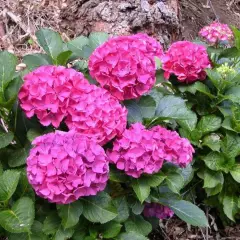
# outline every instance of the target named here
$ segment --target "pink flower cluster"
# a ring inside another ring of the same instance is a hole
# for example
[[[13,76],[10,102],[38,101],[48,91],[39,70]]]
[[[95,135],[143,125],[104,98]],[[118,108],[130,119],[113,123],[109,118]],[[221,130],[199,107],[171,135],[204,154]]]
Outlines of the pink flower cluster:
[[[30,183],[38,195],[52,202],[60,204],[67,204],[74,201],[83,196],[95,195],[100,191],[104,190],[108,179],[109,168],[106,154],[101,146],[79,134],[71,131],[69,133],[58,131],[57,132],[44,135],[36,138],[33,142],[34,145],[27,160],[27,175]]]
[[[94,85],[90,85],[87,80],[82,76],[84,75],[72,69],[68,69],[64,67],[48,66],[42,66],[25,76],[25,81],[19,93],[19,98],[21,107],[29,118],[36,114],[41,124],[47,126],[51,124],[55,127],[59,127],[60,123],[64,120],[69,128],[70,130],[75,129],[79,132],[90,137],[99,143],[104,144],[123,132],[126,127],[127,115],[127,111],[125,107],[122,107],[118,100],[105,90]]]
[[[201,45],[186,41],[178,41],[180,42],[173,43],[165,54],[161,59],[162,61],[162,67],[164,71],[164,77],[168,80],[171,74],[176,75],[179,81],[189,83],[193,82],[197,80],[203,80],[206,78],[206,74],[205,69],[211,67],[210,61],[205,47]]]
[[[68,110],[68,115],[65,122],[70,130],[74,129],[82,134],[87,136],[95,140],[99,144],[103,145],[110,141],[116,136],[120,136],[126,127],[127,121],[127,112],[126,108],[121,106],[117,99],[104,89],[97,87],[94,85],[89,85],[86,94],[80,93],[78,96],[77,94],[70,100]]]
[[[188,139],[184,138],[181,138],[177,132],[168,130],[160,126],[156,126],[151,129],[153,133],[153,138],[157,141],[159,141],[159,145],[163,150],[165,154],[165,160],[170,162],[181,167],[185,167],[191,162],[193,158],[193,154],[195,151]]]
[[[155,74],[156,72],[156,66],[154,56],[160,57],[163,53],[161,45],[154,39],[144,34],[136,34],[138,35],[116,37],[109,40],[105,43],[97,48],[90,57],[89,62],[89,68],[91,76],[97,80],[103,88],[108,90],[116,97],[120,100],[137,98],[150,90],[153,86],[156,80]]]
[[[30,118],[36,115],[42,125],[47,126],[51,124],[55,127],[58,127],[63,119],[67,113],[69,97],[72,91],[73,86],[80,85],[87,85],[88,83],[83,74],[72,69],[68,69],[64,67],[60,66],[59,67],[53,66],[42,66],[31,72],[24,77],[24,83],[20,90],[18,97],[19,97],[20,104],[21,108],[25,111],[26,115]]]
[[[143,213],[145,217],[156,217],[160,219],[162,219],[171,218],[174,214],[174,212],[169,208],[160,204],[156,203],[146,203],[144,207],[144,209]]]
[[[199,34],[199,35],[210,43],[215,44],[219,42],[220,41],[230,41],[234,38],[233,33],[227,24],[223,24],[216,22],[214,22],[208,26],[203,27],[200,31]]]
[[[130,129],[126,129],[123,133],[121,137],[115,140],[113,144],[113,149],[108,151],[107,154],[111,163],[114,163],[119,170],[124,170],[126,174],[131,176],[135,178],[139,178],[143,173],[148,174],[152,174],[158,172],[161,168],[164,161],[165,160],[169,161],[182,167],[184,167],[192,161],[192,155],[194,150],[190,143],[187,139],[182,138],[176,133],[158,126],[148,130],[140,123],[136,123],[131,126]]]

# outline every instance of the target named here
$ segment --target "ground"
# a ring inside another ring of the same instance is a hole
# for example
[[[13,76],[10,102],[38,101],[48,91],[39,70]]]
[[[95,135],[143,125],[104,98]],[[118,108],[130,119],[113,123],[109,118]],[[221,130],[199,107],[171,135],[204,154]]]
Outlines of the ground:
[[[0,0],[0,49],[8,50],[13,52],[21,58],[25,54],[41,51],[35,40],[34,32],[41,27],[49,27],[58,31],[65,41],[81,34],[87,35],[92,31],[105,31],[111,34],[128,34],[138,32],[145,32],[155,37],[166,47],[173,41],[185,39],[193,39],[197,37],[199,29],[205,25],[214,21],[218,21],[240,27],[240,0],[134,0],[69,0]],[[230,227],[224,229],[217,222],[213,214],[209,213],[208,216],[211,227],[207,232],[198,228],[191,228],[181,221],[176,218],[166,221],[160,223],[160,228],[151,234],[151,240],[161,239],[172,240],[178,239],[180,240],[201,239],[223,239],[235,240],[240,239],[240,231],[239,227]]]

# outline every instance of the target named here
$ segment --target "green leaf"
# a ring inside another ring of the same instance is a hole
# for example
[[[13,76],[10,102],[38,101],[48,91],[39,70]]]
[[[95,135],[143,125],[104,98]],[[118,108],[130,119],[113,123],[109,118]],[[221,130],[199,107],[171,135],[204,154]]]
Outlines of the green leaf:
[[[240,86],[235,86],[231,88],[226,91],[225,95],[226,95],[225,97],[235,103],[236,103],[240,104]]]
[[[124,102],[124,104],[128,110],[128,121],[129,123],[142,122],[144,118],[149,119],[153,117],[154,117],[156,108],[156,103],[153,97],[149,96],[144,96],[139,100],[128,100]]]
[[[128,176],[125,173],[125,172],[118,170],[115,166],[111,165],[110,168],[110,177],[109,177],[111,181],[117,182],[121,182],[120,183],[122,182],[124,183],[128,180]]]
[[[238,154],[239,156],[240,150],[240,138],[237,134],[231,133],[227,133],[224,139],[221,144],[221,149],[223,153],[224,153],[226,157],[231,158],[235,158]]]
[[[134,198],[133,202],[130,202],[130,206],[132,210],[132,211],[135,215],[139,215],[143,212],[144,208],[144,204],[142,204],[137,200]]]
[[[63,42],[60,35],[56,32],[52,30],[44,28],[42,28],[36,32],[36,36],[39,44],[44,50],[44,51],[50,55],[52,59],[56,60],[58,55],[63,51]]]
[[[224,195],[223,200],[223,208],[224,212],[227,216],[227,217],[233,221],[235,221],[234,217],[235,215],[238,211],[238,198],[237,196],[233,194],[228,194],[230,195]]]
[[[198,81],[190,85],[180,86],[179,89],[181,92],[189,92],[195,95],[197,91],[198,92],[202,93],[205,95],[206,95],[211,98],[215,98],[215,96],[211,94],[211,93],[208,87],[203,83]]]
[[[205,190],[207,194],[208,198],[210,196],[212,196],[216,195],[222,191],[223,187],[223,185],[219,184],[215,187],[213,188],[205,188]]]
[[[63,229],[61,226],[57,231],[55,237],[54,236],[53,240],[65,240],[69,239],[73,236],[74,232],[74,229]]]
[[[129,216],[129,210],[127,202],[125,197],[119,197],[114,199],[113,200],[113,204],[116,208],[118,213],[117,217],[114,220],[114,221],[119,222],[123,222],[127,220]]]
[[[223,50],[219,56],[219,60],[221,58],[233,58],[240,57],[240,51],[235,47],[231,47],[233,48],[227,48]]]
[[[5,201],[9,200],[15,191],[19,181],[20,176],[20,172],[12,170],[6,170],[8,171],[4,171],[2,175],[0,177],[0,201]]]
[[[70,228],[74,226],[78,223],[80,215],[82,214],[83,210],[83,206],[81,202],[77,201],[70,204],[62,205],[57,205],[57,208],[59,216],[62,218],[62,224],[65,229],[68,228]]]
[[[189,119],[183,120],[179,120],[177,121],[179,125],[183,128],[189,130],[187,131],[192,131],[196,128],[197,122],[197,117],[196,113],[192,112],[191,110],[188,114],[189,114],[188,117],[189,115]]]
[[[222,167],[225,163],[225,159],[223,155],[217,152],[210,152],[208,155],[203,157],[203,159],[205,163],[208,168],[215,171],[222,170],[221,165]]]
[[[111,239],[115,237],[120,233],[122,226],[122,225],[116,222],[111,222],[101,225],[101,229],[103,229],[103,231],[101,232],[104,239]]]
[[[141,181],[145,181],[150,187],[157,187],[164,181],[166,177],[163,173],[160,172],[152,175],[145,175],[141,177]]]
[[[23,61],[26,65],[29,70],[32,71],[37,68],[41,66],[48,65],[52,65],[53,63],[51,57],[50,58],[47,54],[37,53],[36,54],[26,55],[23,57]]]
[[[125,222],[125,228],[127,232],[133,232],[140,233],[140,234],[145,236],[149,234],[152,230],[152,228],[151,224],[147,221],[141,216],[140,215],[136,216],[132,215],[130,219]]]
[[[69,59],[72,54],[72,52],[68,50],[68,51],[61,52],[57,57],[55,62],[58,66],[59,65],[65,66],[67,63]]]
[[[3,93],[9,82],[13,79],[17,63],[17,57],[12,54],[6,51],[0,51],[0,101],[1,103],[4,99],[3,98]]]
[[[184,179],[184,186],[185,186],[189,183],[190,183],[194,176],[194,171],[191,165],[192,164],[188,164],[185,168],[181,168],[179,172],[183,177]]]
[[[221,127],[222,119],[220,117],[213,115],[209,115],[207,116],[203,116],[200,120],[196,128],[204,134],[208,134],[207,133],[216,131],[217,130]]]
[[[224,177],[222,173],[223,172],[217,172],[206,169],[205,168],[204,175],[204,184],[203,188],[213,188],[220,184],[221,185],[223,185],[224,181]]]
[[[102,192],[97,195],[98,196],[84,198],[80,200],[83,204],[83,214],[86,219],[92,222],[99,222],[102,224],[106,223],[112,220],[117,217],[117,212],[116,208],[112,205],[110,196],[106,193]]]
[[[181,219],[187,223],[188,223],[194,226],[203,227],[207,227],[208,225],[208,221],[203,211],[195,205],[190,202],[183,200],[167,200],[169,201],[164,201],[164,205],[166,205],[173,210],[176,215]],[[161,203],[161,198],[160,201]]]
[[[6,230],[13,233],[29,232],[34,220],[35,214],[34,206],[33,202],[30,198],[24,197],[20,199],[13,205],[13,206],[11,210],[5,210],[0,212],[0,225]]]
[[[49,214],[44,221],[43,225],[43,229],[42,229],[44,233],[48,235],[52,235],[56,233],[57,232],[59,227],[61,223],[61,219],[59,217],[56,212],[52,212],[54,213]]]
[[[88,62],[85,60],[80,60],[78,61],[73,64],[73,68],[77,70],[82,72],[86,72],[88,68]]]
[[[90,46],[92,50],[94,50],[99,46],[101,45],[108,40],[109,36],[107,33],[103,32],[92,32],[89,36],[89,46]]]
[[[27,137],[30,142],[32,142],[34,139],[42,134],[42,131],[40,129],[32,128],[27,132]]]
[[[149,239],[144,236],[136,232],[129,232],[127,233],[123,233],[119,235],[118,240],[147,240]]]
[[[133,189],[137,196],[137,197],[142,204],[145,200],[146,200],[150,193],[150,187],[146,181],[142,180],[141,181],[141,177],[140,179],[133,179],[132,185]]]
[[[83,53],[84,46],[88,45],[89,43],[89,39],[87,37],[83,36],[80,36],[68,42],[67,45],[68,49],[72,51],[74,56],[77,56],[74,58],[81,57],[81,59],[84,55],[84,51]]]
[[[209,135],[208,135],[203,138],[203,142],[202,145],[205,146],[209,147],[211,150],[219,152],[220,151],[221,143],[221,139],[219,135],[214,133],[213,133]]]
[[[13,167],[18,167],[23,165],[26,164],[26,160],[28,156],[29,151],[27,149],[23,148],[19,149],[17,149],[13,151],[9,154],[8,163],[10,167],[15,168]]]
[[[184,177],[180,174],[176,172],[171,172],[167,174],[166,182],[168,186],[173,192],[178,194],[183,187],[184,185]]]
[[[240,164],[235,164],[237,165],[234,165],[232,170],[230,172],[234,180],[238,182],[239,184],[240,182]]]
[[[5,147],[9,145],[13,140],[14,136],[12,132],[6,132],[8,133],[2,132],[0,132],[0,149]]]
[[[171,95],[166,96],[162,97],[158,103],[155,116],[159,117],[161,119],[169,119],[182,120],[186,120],[195,119],[195,115],[192,114],[191,110],[188,109],[185,103],[185,99],[184,101],[182,98]]]
[[[235,44],[236,48],[240,50],[240,33],[239,29],[235,27],[231,27],[232,31],[233,31],[234,35]]]

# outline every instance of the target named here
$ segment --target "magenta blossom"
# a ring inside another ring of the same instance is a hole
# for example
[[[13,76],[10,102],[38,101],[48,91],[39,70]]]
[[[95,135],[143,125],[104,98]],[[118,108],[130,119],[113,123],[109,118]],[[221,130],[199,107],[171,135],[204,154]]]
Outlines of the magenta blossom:
[[[120,136],[126,127],[127,119],[127,112],[126,108],[121,105],[115,97],[114,97],[107,91],[94,85],[88,85],[88,87],[77,92],[71,97],[69,101],[68,114],[65,122],[69,129],[78,131],[80,133],[87,136],[102,145],[104,145],[115,137]]]
[[[110,91],[110,93],[120,100],[137,98],[150,90],[153,86],[156,80],[155,74],[156,72],[156,68],[154,56],[159,56],[163,53],[161,45],[157,43],[154,39],[144,34],[138,34],[136,35],[115,37],[109,40],[94,51],[90,57],[89,62],[89,68],[91,76],[97,80],[102,87]]]
[[[143,213],[145,217],[155,217],[161,219],[171,218],[174,214],[174,212],[169,208],[160,204],[156,203],[146,203],[144,207],[144,209]]]
[[[67,132],[56,131],[55,133],[50,133],[36,138],[33,142],[35,146],[31,149],[29,157],[27,159],[27,175],[30,183],[38,195],[52,202],[60,204],[68,204],[84,196],[96,195],[100,191],[104,190],[108,179],[109,168],[106,154],[101,146],[81,135],[72,131],[67,133]]]
[[[168,130],[160,126],[156,126],[151,129],[150,129],[153,133],[153,139],[155,139],[158,143],[160,148],[164,150],[165,156],[165,160],[170,162],[181,167],[185,167],[191,162],[193,158],[193,154],[195,151],[188,139],[184,138],[181,138],[177,132]]]
[[[164,73],[164,77],[169,80],[170,74],[174,74],[180,82],[184,82],[189,83],[199,80],[203,80],[206,78],[206,74],[205,69],[207,68],[211,68],[211,66],[206,49],[204,46],[187,41],[179,41],[171,45],[169,49],[166,53],[162,58],[162,68],[165,72]]]
[[[131,176],[135,178],[139,178],[143,173],[152,174],[158,172],[161,168],[166,155],[163,148],[159,148],[158,142],[153,138],[153,132],[146,129],[141,123],[136,123],[131,125],[130,129],[126,129],[123,133],[121,137],[114,141],[112,150],[107,152],[110,162],[116,164],[116,167],[121,170],[124,170],[126,174]]]
[[[20,105],[26,114],[29,119],[35,115],[36,115],[42,125],[47,126],[51,124],[55,127],[59,127],[60,123],[66,115],[66,112],[68,108],[69,96],[75,91],[72,89],[78,88],[82,86],[89,85],[88,81],[84,78],[83,74],[72,69],[68,69],[64,67],[60,66],[41,66],[25,76],[24,79],[24,83],[20,90],[18,97],[19,97]]]
[[[227,24],[217,23],[219,22],[214,22],[208,26],[203,27],[198,34],[208,42],[214,44],[218,43],[220,41],[230,41],[234,38],[232,30],[229,28]]]

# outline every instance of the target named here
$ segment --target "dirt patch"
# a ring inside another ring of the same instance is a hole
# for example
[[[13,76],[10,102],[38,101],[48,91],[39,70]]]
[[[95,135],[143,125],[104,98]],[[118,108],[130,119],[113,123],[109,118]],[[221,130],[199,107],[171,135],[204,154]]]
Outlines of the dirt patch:
[[[183,0],[179,0],[180,10],[180,23],[182,27],[182,37],[185,39],[194,39],[198,35],[198,31],[204,26],[207,25],[213,21],[220,21],[220,22],[240,27],[240,0]]]

